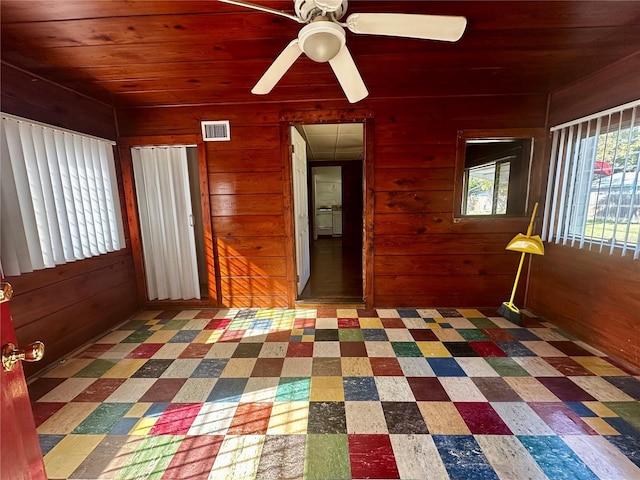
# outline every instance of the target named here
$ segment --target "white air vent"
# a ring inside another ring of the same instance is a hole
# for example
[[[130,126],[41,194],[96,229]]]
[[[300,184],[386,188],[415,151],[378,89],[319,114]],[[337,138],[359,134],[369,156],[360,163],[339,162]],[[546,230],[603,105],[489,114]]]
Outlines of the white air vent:
[[[230,125],[228,120],[221,121],[201,121],[203,140],[206,141],[230,141]]]

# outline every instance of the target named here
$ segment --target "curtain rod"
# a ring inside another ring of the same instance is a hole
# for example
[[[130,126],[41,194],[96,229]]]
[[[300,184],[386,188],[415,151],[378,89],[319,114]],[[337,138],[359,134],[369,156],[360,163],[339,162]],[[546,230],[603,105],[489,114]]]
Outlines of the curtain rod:
[[[108,143],[113,146],[117,145],[115,141],[80,132],[49,124],[7,113],[1,112],[2,119],[3,118],[11,119],[16,121],[30,124],[48,128],[66,133],[77,135],[84,137],[93,139]]]
[[[565,128],[574,125],[592,120],[596,118],[623,111],[627,109],[633,108],[640,105],[640,99],[631,102],[590,115],[555,126],[550,129],[551,132]]]

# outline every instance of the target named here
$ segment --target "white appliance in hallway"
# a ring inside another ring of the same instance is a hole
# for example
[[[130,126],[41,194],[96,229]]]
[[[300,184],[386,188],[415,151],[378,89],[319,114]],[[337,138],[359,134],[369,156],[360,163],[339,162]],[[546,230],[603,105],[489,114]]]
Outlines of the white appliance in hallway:
[[[319,236],[328,235],[333,235],[333,229],[332,208],[328,206],[321,206],[316,209],[315,238]]]
[[[342,205],[333,205],[331,211],[332,209],[332,236],[342,236]]]
[[[342,234],[342,170],[340,166],[312,167],[313,183],[313,202],[315,210],[315,217],[314,240],[319,236],[334,236]]]

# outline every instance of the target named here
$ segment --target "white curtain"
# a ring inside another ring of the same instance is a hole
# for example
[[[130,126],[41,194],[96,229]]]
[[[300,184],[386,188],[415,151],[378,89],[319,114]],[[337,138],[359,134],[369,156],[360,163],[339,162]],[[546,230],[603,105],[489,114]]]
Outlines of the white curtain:
[[[112,142],[64,130],[2,113],[0,164],[0,258],[5,275],[17,275],[115,251],[125,247],[125,243],[116,178]]]
[[[151,300],[200,298],[200,292],[189,182],[186,147],[147,147],[131,148],[138,205],[148,297]]]
[[[543,240],[611,254],[618,253],[624,256],[631,251],[634,259],[640,259],[640,146],[640,99],[627,104],[550,128],[553,133],[551,158],[542,235]]]

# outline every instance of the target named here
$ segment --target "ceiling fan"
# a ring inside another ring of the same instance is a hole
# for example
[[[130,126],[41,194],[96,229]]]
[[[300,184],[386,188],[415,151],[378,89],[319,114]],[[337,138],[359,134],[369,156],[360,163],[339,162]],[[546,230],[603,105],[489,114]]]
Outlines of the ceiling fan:
[[[298,37],[289,43],[263,75],[251,91],[255,94],[268,94],[303,52],[312,60],[322,63],[328,62],[333,70],[349,102],[354,103],[360,101],[369,94],[346,44],[345,27],[352,32],[358,34],[370,34],[454,42],[460,39],[466,27],[466,17],[456,16],[387,13],[356,13],[349,15],[343,24],[339,21],[347,11],[348,0],[294,0],[295,15],[285,12],[239,0],[219,0],[223,2],[285,17],[305,25],[299,32]]]

